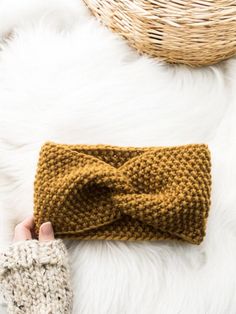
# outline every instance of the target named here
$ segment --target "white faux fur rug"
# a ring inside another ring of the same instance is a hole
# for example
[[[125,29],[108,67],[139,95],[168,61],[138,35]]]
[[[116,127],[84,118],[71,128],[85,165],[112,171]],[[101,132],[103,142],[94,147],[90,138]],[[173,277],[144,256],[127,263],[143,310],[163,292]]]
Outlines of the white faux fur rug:
[[[182,66],[170,66],[146,57],[140,57],[119,37],[111,33],[90,16],[83,3],[78,0],[43,1],[35,0],[0,0],[0,35],[2,39],[0,54],[0,246],[1,250],[9,244],[13,236],[14,226],[33,211],[33,183],[40,146],[47,140],[63,143],[78,143],[138,146],[178,145],[190,143],[208,143],[211,150],[213,182],[212,203],[207,226],[207,234],[201,246],[166,241],[138,243],[128,243],[116,241],[65,241],[69,251],[75,297],[73,314],[236,314],[236,127],[236,60],[232,59],[219,65],[200,69],[192,69]],[[6,312],[3,304],[0,313]]]

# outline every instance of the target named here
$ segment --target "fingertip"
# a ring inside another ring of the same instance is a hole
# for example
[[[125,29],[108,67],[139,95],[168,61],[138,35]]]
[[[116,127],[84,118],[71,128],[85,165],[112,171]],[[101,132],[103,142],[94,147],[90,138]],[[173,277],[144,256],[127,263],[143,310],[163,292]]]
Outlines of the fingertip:
[[[44,223],[40,226],[39,233],[39,241],[44,241],[53,240],[54,238],[54,233],[52,225],[50,221]]]
[[[32,215],[27,216],[22,222],[22,225],[29,229],[32,229],[30,228],[34,227],[34,216]]]

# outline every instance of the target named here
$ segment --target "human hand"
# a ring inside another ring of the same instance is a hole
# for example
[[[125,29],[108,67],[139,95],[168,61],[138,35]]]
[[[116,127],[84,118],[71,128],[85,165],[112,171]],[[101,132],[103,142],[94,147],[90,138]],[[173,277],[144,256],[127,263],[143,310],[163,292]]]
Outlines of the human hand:
[[[36,239],[36,237],[34,231],[34,219],[33,215],[31,215],[26,218],[20,223],[15,226],[15,231],[14,235],[13,242],[20,241],[28,240],[32,239]],[[44,222],[40,227],[38,240],[41,241],[47,241],[54,240],[54,234],[51,222]]]
[[[50,222],[43,223],[40,227],[38,237],[35,235],[35,225],[34,218],[32,215],[27,217],[15,227],[14,242],[5,249],[0,255],[0,286],[3,298],[8,307],[8,313],[29,313],[28,310],[32,313],[52,313],[53,308],[59,313],[72,313],[73,301],[73,292],[71,279],[68,253],[65,245],[61,239],[54,239],[54,233]]]

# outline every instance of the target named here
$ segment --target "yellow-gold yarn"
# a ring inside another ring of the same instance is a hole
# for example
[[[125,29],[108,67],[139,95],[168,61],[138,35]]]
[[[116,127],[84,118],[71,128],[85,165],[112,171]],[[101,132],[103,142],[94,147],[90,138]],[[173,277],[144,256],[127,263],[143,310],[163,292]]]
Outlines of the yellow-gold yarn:
[[[44,222],[51,221],[54,229],[55,237],[77,239],[130,240],[128,241],[145,240],[180,239],[195,244],[200,244],[206,234],[206,223],[210,207],[211,183],[211,158],[209,149],[206,144],[195,144],[167,147],[126,147],[103,144],[94,145],[78,144],[61,144],[48,141],[41,147],[34,184],[34,214],[36,235],[38,235],[40,225]]]

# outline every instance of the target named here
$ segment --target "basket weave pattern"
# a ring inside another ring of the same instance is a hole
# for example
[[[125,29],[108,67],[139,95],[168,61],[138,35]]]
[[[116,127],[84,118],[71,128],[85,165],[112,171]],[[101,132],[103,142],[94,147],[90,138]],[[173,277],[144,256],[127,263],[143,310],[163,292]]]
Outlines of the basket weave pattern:
[[[97,18],[105,25],[115,32],[126,38],[131,46],[137,49],[139,53],[145,53],[153,57],[157,57],[171,63],[181,63],[193,66],[201,66],[213,64],[228,58],[236,54],[236,0],[160,0],[84,0],[88,7]]]

